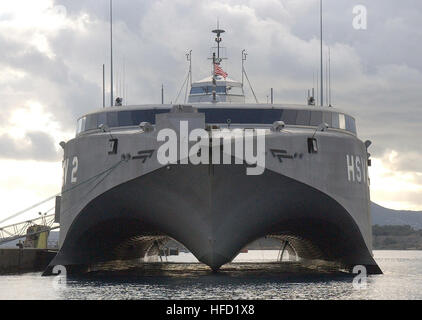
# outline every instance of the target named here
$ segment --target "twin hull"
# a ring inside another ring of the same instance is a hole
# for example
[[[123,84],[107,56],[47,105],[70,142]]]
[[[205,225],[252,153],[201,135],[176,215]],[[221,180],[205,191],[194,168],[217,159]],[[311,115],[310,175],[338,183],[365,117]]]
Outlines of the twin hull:
[[[158,118],[155,131],[126,130],[82,135],[66,143],[64,159],[65,172],[60,215],[60,251],[50,265],[89,265],[101,262],[142,256],[147,250],[146,240],[167,236],[179,241],[201,261],[216,270],[225,263],[230,262],[245,245],[264,236],[273,236],[289,241],[301,259],[332,261],[344,268],[366,265],[369,273],[381,273],[372,256],[372,241],[366,147],[355,135],[333,130],[315,133],[318,146],[318,153],[310,153],[308,142],[316,130],[308,128],[287,128],[279,132],[267,131],[265,139],[265,172],[261,175],[246,175],[247,165],[233,164],[185,164],[161,165],[157,159],[157,151],[161,143],[157,143],[157,133],[160,123]],[[189,122],[191,129],[205,126],[204,120],[191,113],[180,113],[173,116]],[[116,154],[109,154],[111,139],[118,139]],[[169,114],[162,119],[164,125],[173,117]],[[232,141],[232,151],[236,147]]]

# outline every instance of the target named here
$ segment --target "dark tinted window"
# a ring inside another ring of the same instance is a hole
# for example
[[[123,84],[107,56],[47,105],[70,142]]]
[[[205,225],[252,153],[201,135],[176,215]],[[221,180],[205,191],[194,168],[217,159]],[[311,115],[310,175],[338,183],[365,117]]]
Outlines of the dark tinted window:
[[[85,131],[88,130],[96,129],[98,128],[97,121],[98,115],[96,114],[91,114],[93,115],[88,115],[86,120]]]
[[[106,113],[100,113],[99,115],[98,113],[97,122],[97,128],[102,124],[107,124],[107,120]]]
[[[319,126],[323,121],[323,113],[320,111],[313,111],[311,112],[311,116],[310,125],[313,126]]]
[[[205,121],[208,123],[227,123],[227,120],[230,119],[231,123],[244,124],[260,123],[261,124],[271,124],[277,121],[281,120],[282,110],[280,109],[199,109],[198,112],[205,112]]]
[[[234,124],[271,124],[282,119],[288,125],[310,125],[317,126],[323,122],[327,123],[331,128],[340,128],[340,122],[345,123],[345,129],[356,134],[356,129],[355,118],[341,114],[343,120],[340,120],[340,114],[335,112],[301,110],[263,109],[247,109],[227,108],[229,109],[204,108],[197,111],[205,114],[205,122],[213,124],[225,124],[229,121]],[[169,112],[169,109],[151,109],[149,110],[138,110],[116,111],[106,112],[88,115],[80,119],[80,123],[78,128],[81,132],[98,128],[99,124],[106,124],[110,127],[137,126],[142,122],[149,122],[155,125],[155,118],[156,114]]]
[[[332,127],[338,129],[339,127],[339,114],[334,112],[332,114]]]
[[[109,127],[117,127],[119,126],[118,121],[118,112],[107,112],[107,123]]]
[[[122,112],[118,112],[118,122],[119,126],[130,126],[134,125],[132,121],[132,111],[120,111]]]
[[[211,86],[207,86],[205,87],[192,87],[190,93],[193,94],[199,94],[212,93],[213,89],[213,87]],[[217,86],[216,88],[216,92],[219,93],[226,93],[226,87],[224,86]]]
[[[121,111],[117,113],[118,126],[134,126],[138,125],[142,122],[150,122],[151,124],[155,124],[155,115],[161,113],[166,113],[170,111],[167,109],[161,109],[157,110],[151,109],[149,110],[141,110],[125,111]],[[108,126],[112,127],[111,124]]]
[[[346,116],[346,130],[351,132],[356,133],[356,128],[355,119],[347,115]]]
[[[284,123],[290,125],[294,125],[296,124],[296,120],[298,111],[296,110],[284,110],[282,116],[282,121],[284,121]]]
[[[303,125],[308,126],[310,123],[310,118],[311,112],[308,110],[300,110],[299,109],[298,114],[296,121],[296,124],[299,125]]]
[[[331,126],[332,128],[332,113],[330,112],[323,112],[323,122],[328,124],[330,128]]]
[[[150,122],[151,124],[155,124],[155,115],[159,113],[168,112],[168,110],[143,110],[141,111],[132,111],[132,122],[134,125],[138,125],[142,122]]]

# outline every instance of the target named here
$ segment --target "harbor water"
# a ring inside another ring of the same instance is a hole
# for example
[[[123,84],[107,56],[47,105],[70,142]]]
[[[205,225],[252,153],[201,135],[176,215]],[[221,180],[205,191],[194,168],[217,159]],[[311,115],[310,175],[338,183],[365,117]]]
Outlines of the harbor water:
[[[124,273],[120,272],[92,274],[81,276],[63,276],[41,277],[41,273],[33,273],[0,276],[0,299],[53,299],[102,299],[235,299],[353,299],[422,299],[422,251],[374,251],[375,259],[385,274],[368,276],[365,286],[353,286],[354,274],[307,272],[291,263],[294,270],[290,270],[289,262],[283,265],[274,264],[278,254],[278,250],[254,250],[239,255],[231,264],[227,265],[218,273],[213,273],[205,266],[196,262],[195,258],[190,253],[183,253],[174,257],[167,263],[150,263],[141,273],[137,272]]]

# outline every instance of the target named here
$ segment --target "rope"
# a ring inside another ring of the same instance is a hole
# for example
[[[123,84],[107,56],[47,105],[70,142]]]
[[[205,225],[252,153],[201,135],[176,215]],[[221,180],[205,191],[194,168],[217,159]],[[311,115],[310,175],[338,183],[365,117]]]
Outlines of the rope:
[[[57,196],[62,195],[73,190],[78,187],[93,180],[102,175],[116,168],[123,160],[120,160],[120,161],[109,168],[90,178],[65,190],[54,195],[36,204],[29,207],[10,216],[0,221],[0,225],[1,224],[12,219],[21,215],[26,212],[35,208],[51,200],[56,198]],[[49,211],[52,210],[51,208]]]
[[[243,67],[243,71],[245,75],[249,85],[254,97],[257,104],[259,104],[258,100],[256,96],[252,86],[250,82],[245,69]]]
[[[0,221],[0,225],[1,224],[24,213],[41,205],[48,201],[52,200],[53,199],[57,196],[61,194],[59,193],[52,196],[43,201],[31,206],[31,207],[28,208],[12,215],[9,217]]]
[[[186,86],[185,97],[184,101],[185,105],[187,103],[188,91],[189,85],[189,81],[187,80],[190,80],[190,72],[189,70],[188,76],[186,80]]]
[[[103,171],[100,175],[99,173],[96,177],[107,172],[107,174],[99,181],[86,193],[84,195],[80,200],[80,201],[76,203],[70,207],[60,213],[63,214],[71,210],[82,203],[95,188],[115,169],[123,162],[126,160],[121,160],[113,166],[108,169],[109,170]]]
[[[183,82],[183,83],[175,100],[174,101],[175,105],[176,104],[178,100],[182,90],[185,86],[185,82],[187,86],[187,81],[189,77],[189,71],[184,81]]]

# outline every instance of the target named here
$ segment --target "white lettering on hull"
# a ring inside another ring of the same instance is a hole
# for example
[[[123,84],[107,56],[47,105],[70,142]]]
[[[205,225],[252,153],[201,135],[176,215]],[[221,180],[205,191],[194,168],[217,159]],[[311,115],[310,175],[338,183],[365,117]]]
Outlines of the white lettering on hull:
[[[72,165],[71,172],[69,169],[69,158],[64,159],[62,163],[63,169],[63,185],[64,187],[67,183],[68,181],[68,177],[69,171],[70,173],[70,181],[72,184],[77,182],[77,176],[79,161],[78,162],[78,157],[74,156],[72,159]]]
[[[367,183],[367,167],[363,164],[365,164],[362,157],[360,156],[352,155],[348,155],[347,153],[346,158],[346,163],[347,177],[349,182],[356,182],[360,184],[363,183]]]

